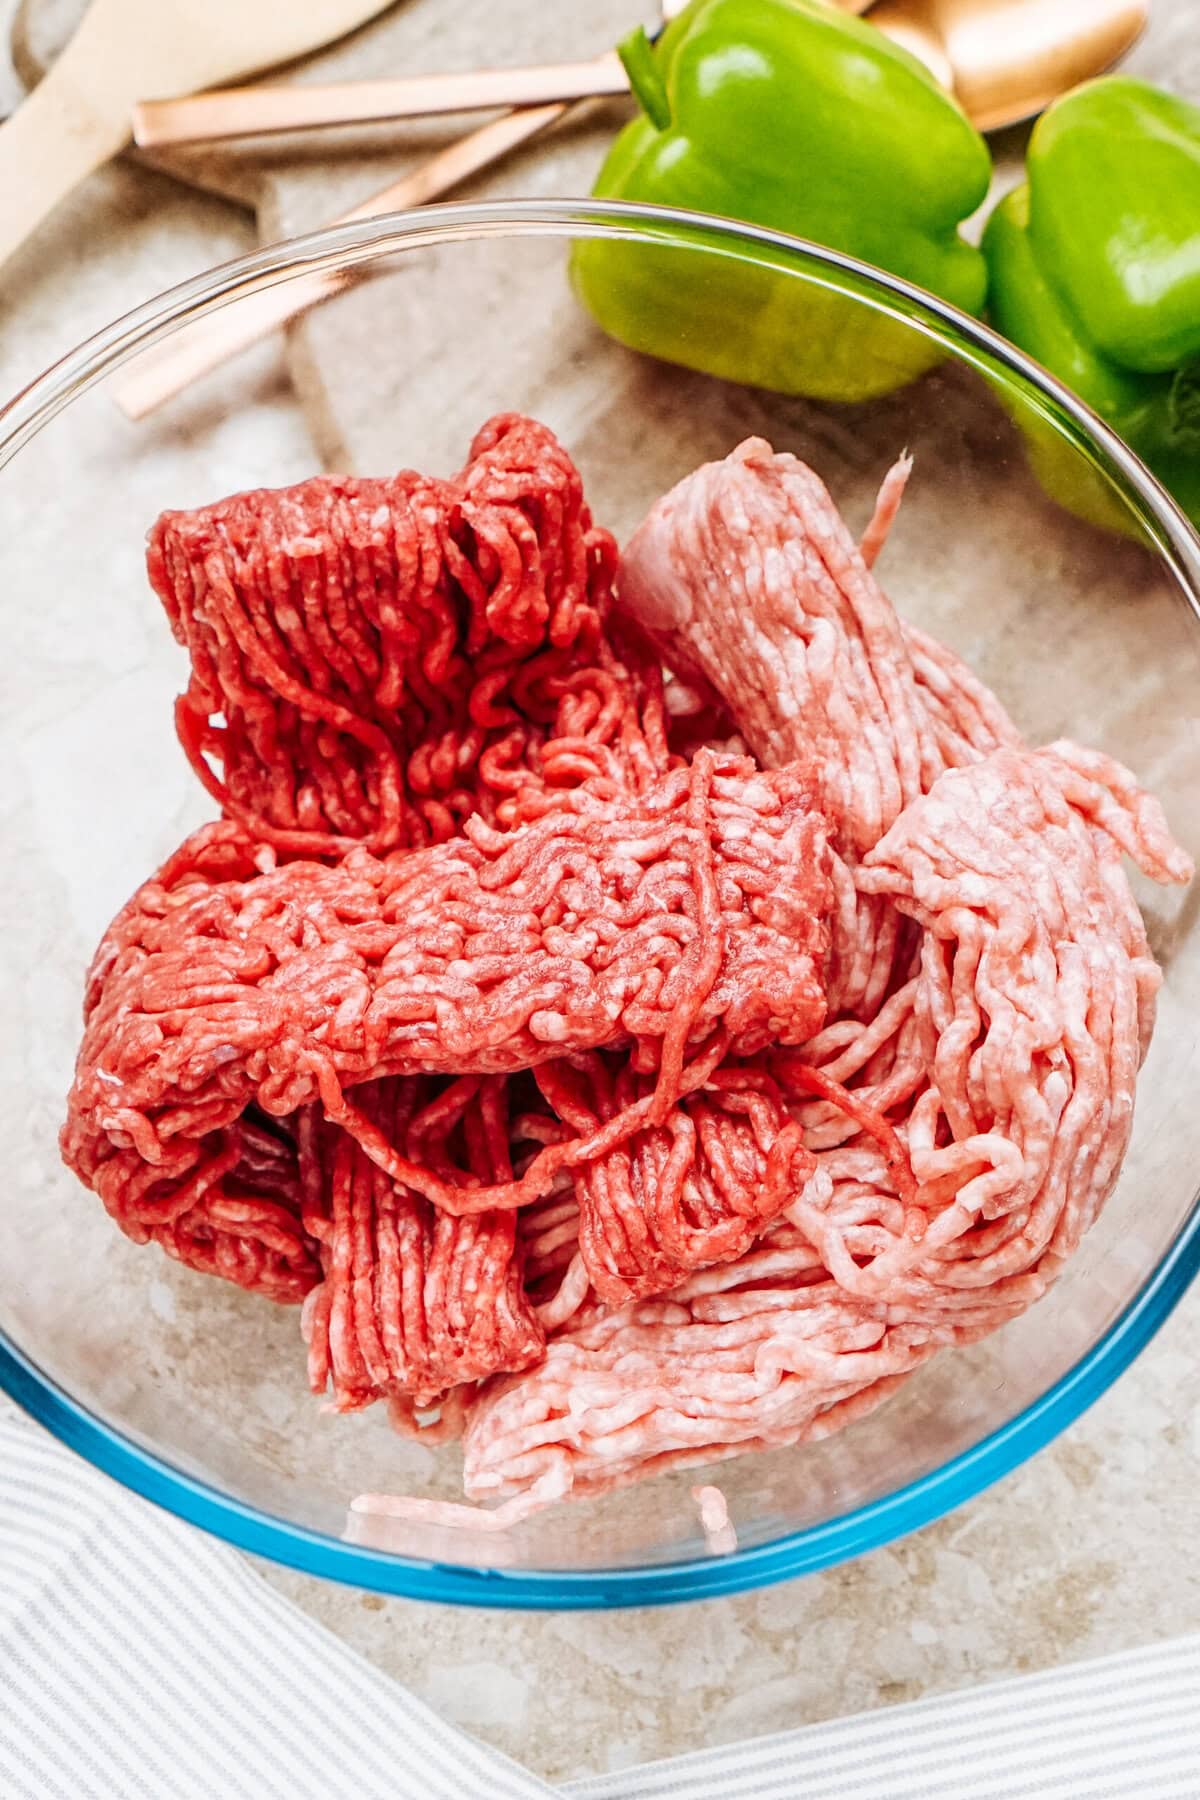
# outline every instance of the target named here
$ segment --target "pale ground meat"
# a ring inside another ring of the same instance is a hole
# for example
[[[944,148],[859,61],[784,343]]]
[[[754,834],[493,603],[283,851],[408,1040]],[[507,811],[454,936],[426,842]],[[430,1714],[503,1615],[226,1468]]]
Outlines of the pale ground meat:
[[[618,589],[674,667],[703,676],[762,760],[810,758],[846,871],[844,929],[868,941],[867,972],[840,979],[841,1010],[803,1053],[890,1117],[903,1137],[916,1183],[916,1207],[904,1208],[871,1140],[825,1106],[802,1112],[819,1174],[739,1265],[694,1275],[668,1298],[600,1316],[554,1339],[543,1362],[518,1383],[501,1382],[474,1408],[465,1440],[468,1491],[479,1497],[517,1492],[553,1473],[574,1492],[611,1486],[653,1470],[824,1435],[883,1399],[897,1380],[941,1347],[985,1334],[1043,1294],[1111,1191],[1129,1138],[1137,1070],[1148,1038],[1158,977],[1120,862],[1124,852],[1160,881],[1186,881],[1192,872],[1153,802],[1111,759],[1067,745],[1028,752],[999,704],[948,652],[917,633],[905,633],[812,471],[756,441],[692,476],[656,507],[624,555]],[[899,916],[921,928],[916,942],[894,927]]]

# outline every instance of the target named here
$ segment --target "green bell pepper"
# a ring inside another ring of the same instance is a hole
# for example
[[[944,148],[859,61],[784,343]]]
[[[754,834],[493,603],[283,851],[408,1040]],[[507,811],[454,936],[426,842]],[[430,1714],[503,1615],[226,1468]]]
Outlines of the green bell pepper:
[[[1057,102],[1039,121],[1029,143],[1026,183],[1002,200],[989,221],[982,241],[990,270],[990,317],[1002,333],[1055,374],[1116,429],[1173,494],[1195,524],[1200,518],[1200,109],[1138,80],[1113,76],[1088,83]],[[1099,476],[1045,426],[1023,418],[1034,469],[1051,497],[1096,523],[1132,530],[1132,517]]]
[[[621,49],[642,114],[620,133],[599,175],[595,195],[699,210],[805,237],[891,271],[973,313],[982,309],[987,281],[982,254],[959,236],[958,225],[984,200],[992,171],[986,144],[920,62],[864,22],[816,0],[695,0],[652,44],[638,32]],[[721,377],[826,400],[860,401],[895,389],[940,359],[937,345],[869,307],[813,280],[779,273],[784,255],[750,250],[734,255],[584,239],[572,256],[574,288],[603,328],[626,345]]]

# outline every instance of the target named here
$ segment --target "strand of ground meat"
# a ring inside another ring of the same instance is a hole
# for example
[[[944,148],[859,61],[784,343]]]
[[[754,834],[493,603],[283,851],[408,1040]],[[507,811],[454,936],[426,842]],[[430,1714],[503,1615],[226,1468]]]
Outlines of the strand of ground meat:
[[[707,1552],[711,1555],[725,1555],[734,1553],[739,1546],[736,1531],[730,1520],[727,1499],[720,1488],[710,1485],[692,1487],[691,1496],[696,1506]]]
[[[321,477],[286,490],[249,492],[193,512],[164,514],[149,536],[148,574],[193,665],[176,713],[179,736],[200,781],[252,838],[292,852],[320,855],[358,840],[379,851],[446,840],[474,813],[500,825],[544,805],[547,792],[589,781],[610,792],[638,791],[667,768],[660,674],[656,662],[627,630],[617,644],[606,621],[616,547],[591,521],[575,466],[549,431],[530,420],[505,414],[482,428],[463,473],[449,483],[407,472],[386,481]]]

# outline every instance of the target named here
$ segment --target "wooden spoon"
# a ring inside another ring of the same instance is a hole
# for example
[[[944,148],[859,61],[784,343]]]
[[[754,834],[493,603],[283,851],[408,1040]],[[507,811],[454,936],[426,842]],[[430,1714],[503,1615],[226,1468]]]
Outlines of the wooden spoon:
[[[137,97],[148,92],[183,93],[217,82],[233,80],[318,49],[386,9],[393,0],[94,0],[71,40],[45,79],[0,130],[0,263],[4,262],[71,188],[124,147],[131,135],[130,114]]]
[[[1149,0],[880,0],[870,13],[871,22],[918,56],[955,95],[978,130],[993,131],[1032,118],[1062,94],[1114,64],[1146,28]]]

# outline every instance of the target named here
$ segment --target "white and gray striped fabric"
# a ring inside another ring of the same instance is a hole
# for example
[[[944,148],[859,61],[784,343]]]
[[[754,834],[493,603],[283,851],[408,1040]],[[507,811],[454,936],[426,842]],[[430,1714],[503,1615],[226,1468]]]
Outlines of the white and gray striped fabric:
[[[121,1490],[28,1423],[6,1412],[0,1415],[0,1795],[7,1800],[319,1800],[350,1793],[358,1800],[532,1800],[565,1793],[587,1800],[1066,1800],[1197,1800],[1200,1795],[1200,1636],[1016,1681],[553,1787],[453,1728],[276,1594],[237,1555]]]
[[[1065,1668],[653,1764],[612,1777],[585,1778],[568,1788],[580,1800],[1019,1800],[1200,1800],[1200,1635]]]

